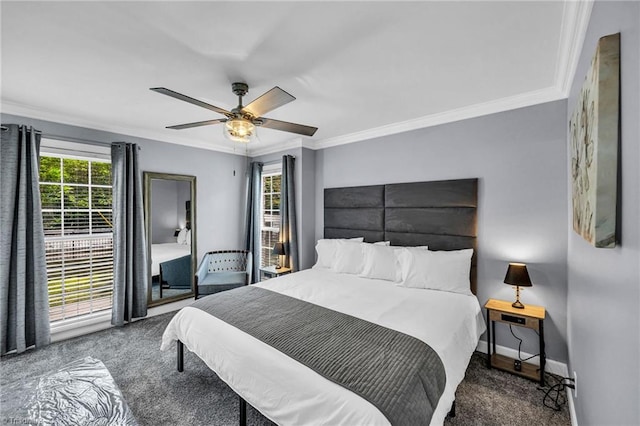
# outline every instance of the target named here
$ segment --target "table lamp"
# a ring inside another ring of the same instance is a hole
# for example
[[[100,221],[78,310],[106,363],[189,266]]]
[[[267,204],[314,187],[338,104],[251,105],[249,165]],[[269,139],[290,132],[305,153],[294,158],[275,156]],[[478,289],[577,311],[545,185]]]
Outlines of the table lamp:
[[[281,269],[282,267],[280,263],[280,256],[285,254],[284,245],[282,242],[276,242],[271,253],[278,256],[277,259],[277,264],[276,269]]]
[[[527,271],[526,264],[522,263],[510,263],[504,280],[504,283],[509,285],[516,286],[516,301],[511,305],[515,308],[522,309],[525,307],[520,301],[520,287],[531,287],[532,285],[529,275]]]

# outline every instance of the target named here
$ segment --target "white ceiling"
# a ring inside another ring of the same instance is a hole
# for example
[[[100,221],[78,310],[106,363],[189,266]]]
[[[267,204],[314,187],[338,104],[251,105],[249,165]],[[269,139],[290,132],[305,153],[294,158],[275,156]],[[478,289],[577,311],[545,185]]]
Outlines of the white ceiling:
[[[226,109],[235,107],[238,99],[231,91],[231,82],[245,81],[250,87],[245,104],[277,84],[298,99],[265,115],[271,118],[315,126],[320,128],[312,139],[270,129],[259,129],[260,142],[250,147],[253,153],[265,153],[287,146],[325,147],[565,97],[591,8],[577,2],[264,2],[1,2],[1,20],[1,104],[3,112],[233,153],[233,144],[223,138],[221,125],[170,131],[164,126],[223,117],[217,113],[149,91],[150,87],[163,86]]]

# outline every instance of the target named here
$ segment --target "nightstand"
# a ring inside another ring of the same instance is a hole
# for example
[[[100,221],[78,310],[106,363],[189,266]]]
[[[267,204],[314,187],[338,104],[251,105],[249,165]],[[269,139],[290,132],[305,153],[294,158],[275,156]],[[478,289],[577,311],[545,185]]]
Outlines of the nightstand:
[[[485,305],[487,311],[488,335],[487,349],[488,357],[488,367],[502,370],[534,380],[539,381],[541,386],[544,386],[544,372],[546,359],[544,337],[544,321],[546,313],[544,307],[532,305],[527,305],[522,309],[512,307],[512,302],[504,301],[494,299],[490,299]],[[496,353],[495,329],[496,322],[532,329],[538,332],[539,337],[540,367],[526,362],[521,362],[521,367],[520,371],[516,370],[515,359],[502,355]]]
[[[286,267],[279,268],[279,269],[272,265],[267,267],[260,268],[261,274],[261,281],[263,277],[264,278],[268,279],[273,278],[290,273],[291,273],[291,269]]]

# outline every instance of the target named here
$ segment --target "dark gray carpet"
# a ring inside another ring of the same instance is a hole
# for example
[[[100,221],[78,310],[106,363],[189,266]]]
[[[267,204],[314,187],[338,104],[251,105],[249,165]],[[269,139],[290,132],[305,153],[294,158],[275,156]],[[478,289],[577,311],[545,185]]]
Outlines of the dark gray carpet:
[[[557,384],[558,378],[547,373],[547,387],[541,389],[538,383],[494,369],[490,370],[486,367],[486,355],[476,352],[472,357],[464,379],[456,391],[456,417],[445,421],[445,425],[458,426],[481,425],[526,425],[565,426],[571,424],[568,405],[564,405],[560,412],[543,406],[543,398],[550,385]],[[564,400],[566,396],[563,391],[560,397]]]
[[[110,371],[140,425],[238,425],[238,397],[196,356],[185,350],[185,371],[179,374],[175,368],[175,351],[159,352],[160,338],[173,312],[134,323],[118,329],[111,329],[53,344],[45,348],[18,355],[11,355],[0,358],[0,386],[14,381],[37,376],[85,356],[91,356],[102,361]],[[483,355],[474,354],[465,379],[457,390],[457,417],[446,421],[446,425],[570,425],[567,407],[559,412],[544,407],[542,403],[543,393],[535,383],[506,373],[486,369]],[[268,425],[272,424],[253,408],[248,407],[248,425]],[[0,414],[0,424],[5,421]]]
[[[167,298],[183,294],[190,292],[190,289],[170,288],[166,287],[166,283],[162,291],[163,298]],[[156,300],[160,299],[159,292],[159,284],[156,278],[152,282],[152,300]]]

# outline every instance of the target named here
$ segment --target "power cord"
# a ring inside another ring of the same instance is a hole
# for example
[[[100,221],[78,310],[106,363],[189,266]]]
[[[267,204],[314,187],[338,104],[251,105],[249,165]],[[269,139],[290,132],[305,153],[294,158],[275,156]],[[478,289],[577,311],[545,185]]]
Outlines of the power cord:
[[[545,392],[543,399],[543,405],[556,411],[561,411],[563,407],[568,401],[566,392],[566,388],[575,389],[574,378],[562,377],[558,380],[556,376],[547,373],[547,375],[553,377],[558,382],[545,391],[543,387],[538,389]]]
[[[561,411],[563,407],[568,402],[566,388],[575,389],[574,379],[569,377],[559,377],[545,372],[546,381],[549,382],[549,377],[558,382],[551,386],[547,389],[539,387],[537,389],[545,392],[543,399],[543,405],[556,411]],[[522,359],[521,352],[521,347],[523,340],[516,335],[513,330],[512,325],[508,326],[513,337],[519,341],[518,346],[518,359],[522,362],[527,361],[540,355],[539,353]],[[537,334],[539,334],[536,330],[532,330]]]
[[[518,346],[518,359],[521,361],[527,361],[540,355],[541,354],[536,354],[529,357],[523,359],[521,356],[521,346],[523,342],[523,339],[519,338],[514,332],[511,324],[510,323],[509,328],[509,329],[513,337],[519,341]],[[537,334],[539,333],[535,330],[532,330]]]

